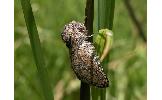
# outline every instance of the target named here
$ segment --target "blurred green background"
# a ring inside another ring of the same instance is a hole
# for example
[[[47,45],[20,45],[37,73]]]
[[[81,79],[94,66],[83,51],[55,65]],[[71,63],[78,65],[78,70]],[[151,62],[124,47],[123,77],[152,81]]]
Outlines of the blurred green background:
[[[73,20],[84,22],[84,12],[86,0],[31,0],[34,15],[38,29],[46,65],[52,84],[53,90],[55,96],[55,100],[79,100],[79,95],[80,81],[76,77],[71,68],[68,50],[62,40],[60,35],[63,29],[64,25]],[[132,20],[124,3],[123,0],[116,0],[113,31],[114,33],[114,40],[113,45],[110,56],[110,61],[108,64],[108,75],[110,83],[110,87],[107,90],[107,98],[110,100],[147,100],[147,66],[146,43],[142,39],[138,33],[138,31]],[[14,50],[15,54],[14,59],[14,78],[15,96],[15,100],[43,100],[42,93],[40,85],[36,67],[33,56],[27,31],[23,14],[19,0],[14,0],[14,27]],[[146,37],[147,33],[147,0],[130,0],[133,9],[135,14],[139,21]],[[96,34],[97,26],[96,16],[95,14],[94,27],[94,31]],[[96,0],[95,1],[95,6],[97,5]],[[97,8],[95,8],[96,13]]]

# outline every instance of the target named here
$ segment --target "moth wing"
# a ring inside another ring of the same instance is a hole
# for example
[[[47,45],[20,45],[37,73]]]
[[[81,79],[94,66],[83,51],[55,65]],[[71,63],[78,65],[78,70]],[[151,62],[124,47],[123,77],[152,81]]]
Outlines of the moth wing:
[[[84,41],[80,46],[78,52],[78,59],[79,57],[82,63],[82,66],[80,66],[81,70],[79,71],[78,72],[79,76],[78,78],[84,82],[88,83],[89,84],[94,85],[98,87],[108,87],[108,80],[105,73],[104,72],[102,67],[100,63],[99,57],[96,54],[95,48],[92,43],[88,42],[89,41]]]

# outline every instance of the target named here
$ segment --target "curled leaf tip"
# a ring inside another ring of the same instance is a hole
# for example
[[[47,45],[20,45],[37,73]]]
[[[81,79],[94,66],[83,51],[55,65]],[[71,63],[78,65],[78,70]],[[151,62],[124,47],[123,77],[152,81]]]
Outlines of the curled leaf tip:
[[[112,45],[113,36],[113,32],[111,30],[107,29],[103,29],[99,30],[99,33],[97,37],[95,42],[99,48],[98,54],[99,52],[101,63],[103,61],[108,54],[109,51]]]

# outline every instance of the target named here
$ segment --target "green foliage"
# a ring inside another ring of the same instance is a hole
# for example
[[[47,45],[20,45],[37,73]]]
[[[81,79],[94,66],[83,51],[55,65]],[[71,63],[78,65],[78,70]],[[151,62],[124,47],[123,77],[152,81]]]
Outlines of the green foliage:
[[[43,52],[41,50],[41,46],[38,33],[35,21],[32,10],[31,5],[29,0],[21,0],[21,3],[23,11],[26,24],[29,36],[32,49],[35,60],[36,66],[37,66],[38,74],[40,79],[40,83],[42,88],[45,99],[46,100],[53,100],[53,95],[50,82],[49,83],[48,73],[45,67],[43,55]]]
[[[98,31],[100,32],[99,33],[94,35],[93,38],[94,36],[94,44],[96,48],[96,49],[98,56],[102,59],[100,59],[102,63],[103,60],[107,55],[111,48],[113,40],[113,32],[110,30],[106,29],[102,29]]]
[[[109,56],[108,51],[110,51],[110,50],[112,39],[111,34],[112,36],[112,30],[111,32],[113,25],[114,14],[115,4],[115,0],[98,0],[98,7],[97,5],[98,9],[98,13],[97,14],[98,18],[97,23],[98,21],[98,29],[99,33],[96,37],[94,41],[94,42],[97,46],[96,45],[97,52],[100,57],[100,60],[103,61],[102,64],[103,68],[107,71],[105,71],[107,74],[108,70],[107,65],[109,62]],[[91,90],[92,96],[92,100],[94,100],[99,97],[96,97],[94,96],[96,91],[99,93],[101,93],[97,95],[100,97],[100,100],[106,100],[106,95],[107,91],[106,90],[108,89],[94,89],[93,86]],[[108,30],[109,29],[111,30]]]
[[[84,13],[86,0],[31,0],[34,16],[36,21],[45,63],[47,69],[55,96],[55,100],[79,100],[79,93],[80,81],[76,77],[71,69],[69,55],[68,50],[63,42],[62,42],[60,34],[65,24],[73,20],[84,22]],[[146,77],[147,73],[146,54],[146,45],[137,34],[137,31],[133,24],[125,7],[122,0],[115,0],[115,10],[113,28],[113,42],[112,49],[109,56],[109,63],[105,65],[107,65],[109,81],[110,81],[110,87],[106,89],[106,99],[111,100],[115,99],[118,100],[146,100],[147,93],[146,89],[147,85],[146,83],[147,79]],[[24,20],[23,13],[21,9],[21,4],[19,0],[15,0],[14,6],[15,16],[14,14],[15,26],[14,34],[15,38],[15,65],[15,77],[15,100],[28,100],[29,98],[32,100],[42,100],[42,94],[38,76],[30,44],[26,27]],[[146,34],[146,0],[131,0],[131,4],[132,4],[136,14],[139,19]],[[98,33],[98,24],[97,20],[98,20],[96,12],[97,8],[95,8],[94,23],[94,33]],[[97,97],[100,93],[96,92]],[[96,7],[97,3],[95,1],[95,7]]]

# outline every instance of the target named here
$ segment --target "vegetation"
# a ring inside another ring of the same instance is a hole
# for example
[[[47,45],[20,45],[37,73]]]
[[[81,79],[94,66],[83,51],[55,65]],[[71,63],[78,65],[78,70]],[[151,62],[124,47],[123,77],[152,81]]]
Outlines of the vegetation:
[[[85,15],[86,0],[31,0],[31,3],[38,31],[42,49],[41,55],[43,55],[45,64],[44,64],[43,68],[47,69],[49,77],[49,81],[52,86],[52,90],[54,95],[55,100],[79,100],[79,96],[80,82],[76,77],[71,68],[68,50],[65,45],[62,41],[60,35],[62,31],[65,24],[73,20],[80,21],[84,23]],[[110,87],[106,89],[106,93],[103,91],[95,93],[97,94],[105,94],[107,100],[146,100],[147,93],[146,91],[147,87],[146,80],[147,75],[146,52],[146,42],[142,40],[141,36],[129,13],[125,4],[125,0],[115,0],[115,9],[113,27],[114,39],[108,63],[105,64],[105,67],[109,70],[107,74],[109,78],[110,83]],[[40,83],[40,76],[37,69],[31,47],[25,22],[20,0],[15,0],[14,6],[15,14],[15,29],[14,33],[15,39],[15,77],[15,100],[28,100],[29,98],[32,100],[44,100],[43,95],[42,87]],[[146,29],[146,0],[130,0],[134,13],[138,20],[143,31],[145,38],[146,36]],[[98,32],[98,28],[97,7],[98,4],[97,0],[94,0],[95,7],[94,10],[94,23],[93,32],[96,33]],[[49,92],[50,95],[50,89]]]

